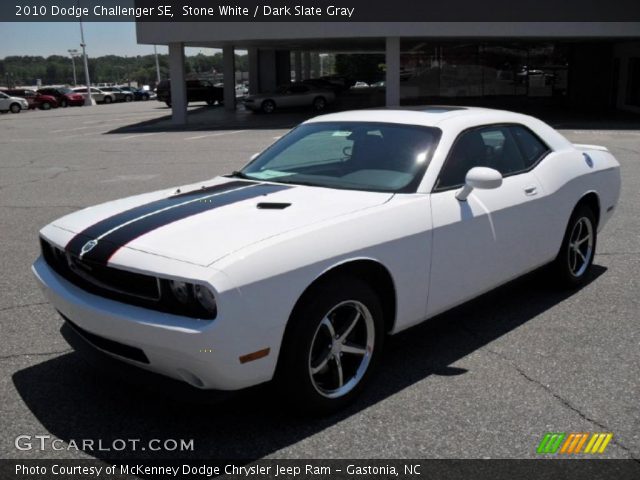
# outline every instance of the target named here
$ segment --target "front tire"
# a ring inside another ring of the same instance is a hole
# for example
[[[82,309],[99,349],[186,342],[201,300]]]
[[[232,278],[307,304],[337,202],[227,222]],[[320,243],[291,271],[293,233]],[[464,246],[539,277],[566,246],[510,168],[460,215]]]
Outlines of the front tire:
[[[105,105],[106,104],[111,104],[112,102],[112,98],[109,96],[105,96],[103,101]]]
[[[576,288],[584,284],[589,275],[595,254],[597,239],[597,225],[594,212],[587,205],[580,205],[575,210],[570,218],[560,251],[552,265],[553,277],[561,287],[570,288]]]
[[[285,399],[293,408],[312,413],[327,413],[341,408],[350,402],[362,391],[378,364],[384,340],[384,328],[383,313],[380,302],[373,289],[359,278],[333,278],[316,287],[304,297],[294,311],[284,339],[276,378]]]
[[[41,109],[44,110],[50,110],[51,108],[51,104],[49,102],[45,102],[41,105]]]
[[[10,111],[15,114],[20,113],[22,109],[22,108],[19,104],[15,103],[14,103],[10,105]]]
[[[62,108],[66,108],[68,107],[68,103],[67,100],[63,100],[65,99],[61,100],[60,107]]]

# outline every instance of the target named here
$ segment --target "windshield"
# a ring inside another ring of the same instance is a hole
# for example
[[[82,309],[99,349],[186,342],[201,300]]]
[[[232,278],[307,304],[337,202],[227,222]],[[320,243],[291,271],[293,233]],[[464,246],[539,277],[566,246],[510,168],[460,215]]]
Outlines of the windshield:
[[[440,130],[435,128],[407,125],[370,122],[324,122],[303,124],[275,143],[245,167],[239,174],[248,179],[346,189],[392,192],[415,192],[440,137]]]

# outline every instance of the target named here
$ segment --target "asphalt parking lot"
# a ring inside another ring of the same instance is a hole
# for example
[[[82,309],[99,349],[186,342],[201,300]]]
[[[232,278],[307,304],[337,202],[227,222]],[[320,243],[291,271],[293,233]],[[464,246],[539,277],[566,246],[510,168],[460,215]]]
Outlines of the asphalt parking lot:
[[[60,216],[86,206],[137,193],[206,179],[242,166],[250,157],[282,135],[296,116],[248,119],[185,130],[148,128],[149,123],[169,113],[158,101],[0,115],[0,218],[3,252],[0,262],[0,370],[0,456],[4,458],[153,457],[198,458],[531,458],[545,432],[613,432],[613,439],[603,457],[640,459],[640,303],[638,272],[640,268],[640,129],[602,130],[580,129],[562,130],[573,142],[606,145],[622,163],[623,189],[617,214],[600,236],[592,281],[579,292],[558,292],[550,288],[539,274],[530,275],[390,340],[380,374],[357,404],[334,416],[314,419],[294,417],[264,396],[248,395],[222,405],[192,405],[140,390],[115,378],[101,375],[68,347],[58,331],[63,323],[38,290],[29,268],[38,254],[37,232],[42,226]],[[13,441],[19,435],[50,435],[63,440],[101,439],[105,444],[120,438],[194,439],[194,452],[97,452],[17,450]]]

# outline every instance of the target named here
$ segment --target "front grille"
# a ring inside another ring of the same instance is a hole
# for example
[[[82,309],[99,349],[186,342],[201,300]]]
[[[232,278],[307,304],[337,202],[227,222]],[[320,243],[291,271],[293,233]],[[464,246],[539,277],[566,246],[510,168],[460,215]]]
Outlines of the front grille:
[[[66,258],[67,264],[71,271],[86,281],[98,287],[110,290],[117,293],[130,295],[144,299],[158,301],[160,298],[159,282],[157,278],[108,267],[84,260],[66,252]]]
[[[83,260],[52,245],[41,237],[40,239],[42,254],[45,261],[56,273],[79,288],[96,295],[121,302],[171,314],[206,320],[215,319],[215,315],[205,311],[198,303],[180,304],[170,292],[169,281],[158,277],[131,272]]]

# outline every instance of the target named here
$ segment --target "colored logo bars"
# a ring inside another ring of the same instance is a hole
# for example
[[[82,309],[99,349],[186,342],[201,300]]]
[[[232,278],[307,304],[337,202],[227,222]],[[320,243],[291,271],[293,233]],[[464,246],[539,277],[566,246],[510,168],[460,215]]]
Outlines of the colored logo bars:
[[[546,433],[542,439],[537,449],[537,454],[602,454],[613,437],[612,433]]]

